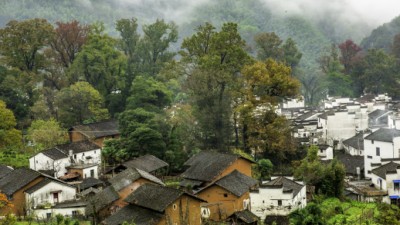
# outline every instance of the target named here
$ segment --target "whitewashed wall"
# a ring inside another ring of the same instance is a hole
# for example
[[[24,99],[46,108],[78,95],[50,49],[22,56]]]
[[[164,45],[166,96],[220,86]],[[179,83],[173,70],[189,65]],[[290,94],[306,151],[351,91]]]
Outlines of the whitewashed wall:
[[[371,179],[371,174],[367,172],[372,170],[371,162],[372,163],[381,163],[381,159],[398,158],[399,156],[399,152],[398,147],[400,144],[400,137],[398,137],[393,139],[394,143],[391,142],[373,141],[375,143],[372,143],[372,140],[365,139],[364,142],[364,159],[365,177],[370,177]],[[376,156],[376,148],[379,147],[380,149],[380,156]]]
[[[40,219],[44,220],[47,219],[47,214],[50,213],[51,213],[52,218],[53,217],[58,214],[60,214],[66,217],[72,217],[73,213],[73,211],[77,211],[75,212],[80,215],[85,215],[85,207],[84,206],[82,207],[61,208],[43,209],[36,209],[30,212],[32,213]]]
[[[32,193],[31,194],[25,193],[26,197],[26,205],[31,207],[29,208],[35,208],[40,205],[42,205],[46,203],[50,203],[51,205],[55,205],[55,201],[53,195],[54,192],[58,192],[58,203],[59,203],[70,200],[74,200],[76,196],[76,189],[77,188],[55,182],[53,181],[51,182]]]
[[[297,196],[293,196],[293,193],[283,193],[283,188],[276,188],[260,187],[258,192],[250,192],[251,212],[252,212],[259,217],[264,220],[266,216],[271,215],[279,215],[283,216],[287,215],[291,212],[299,208],[304,208],[306,205],[306,186],[304,186],[298,194]],[[282,200],[282,204],[280,207],[278,204],[278,200]]]

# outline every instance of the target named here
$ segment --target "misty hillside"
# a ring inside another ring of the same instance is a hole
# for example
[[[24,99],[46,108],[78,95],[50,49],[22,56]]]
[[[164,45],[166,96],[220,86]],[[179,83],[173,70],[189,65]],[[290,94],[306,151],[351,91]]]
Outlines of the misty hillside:
[[[193,33],[195,27],[207,21],[211,22],[217,26],[225,22],[235,22],[239,24],[241,33],[251,49],[254,35],[260,32],[275,32],[284,40],[290,37],[295,40],[303,54],[301,66],[306,69],[316,69],[316,60],[331,42],[338,43],[350,38],[358,42],[372,29],[361,21],[353,22],[337,17],[338,12],[334,10],[330,11],[317,10],[321,15],[312,14],[304,15],[292,14],[278,11],[276,6],[267,4],[265,0],[252,0],[232,1],[228,0],[212,1],[204,0],[194,3],[190,1],[178,0],[163,1],[159,0],[80,0],[23,0],[19,1],[9,0],[3,0],[0,4],[0,26],[4,26],[11,19],[45,18],[51,22],[77,20],[84,23],[92,23],[98,21],[104,22],[109,33],[116,35],[115,27],[115,21],[121,18],[137,18],[140,24],[149,24],[159,17],[169,21],[173,21],[179,25],[181,39]]]
[[[382,48],[386,50],[387,52],[390,49],[395,35],[400,33],[400,16],[387,23],[386,23],[373,30],[370,36],[366,37],[361,43],[361,47],[365,49],[376,48]]]

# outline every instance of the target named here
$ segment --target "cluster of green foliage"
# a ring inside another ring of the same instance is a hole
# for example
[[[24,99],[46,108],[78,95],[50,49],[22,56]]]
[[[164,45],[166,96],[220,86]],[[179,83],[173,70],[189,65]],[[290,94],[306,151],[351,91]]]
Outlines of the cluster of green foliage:
[[[319,203],[312,202],[307,205],[306,208],[294,211],[290,215],[291,224],[296,225],[318,225],[351,224],[364,224],[377,225],[396,224],[400,224],[399,219],[399,214],[400,210],[397,206],[384,203],[371,203],[355,201],[342,201],[336,198],[328,198]]]
[[[330,197],[342,198],[344,189],[344,179],[346,174],[345,170],[344,165],[340,163],[337,159],[333,159],[328,165],[324,165],[320,160],[318,156],[318,150],[319,150],[317,146],[311,146],[308,150],[307,156],[301,161],[299,166],[295,169],[295,177],[304,181],[307,185],[315,187],[315,193],[324,195]]]

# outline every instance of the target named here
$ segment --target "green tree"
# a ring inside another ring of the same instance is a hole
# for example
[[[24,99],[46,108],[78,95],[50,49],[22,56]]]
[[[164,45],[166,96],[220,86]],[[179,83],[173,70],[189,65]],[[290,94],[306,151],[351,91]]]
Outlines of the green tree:
[[[162,20],[156,20],[156,22],[152,24],[143,26],[143,36],[139,42],[137,51],[140,58],[138,64],[138,73],[153,76],[157,75],[160,71],[164,65],[164,63],[171,61],[176,54],[176,53],[169,51],[170,45],[178,41],[178,35],[177,26],[173,23],[167,23]]]
[[[257,164],[260,175],[260,178],[266,180],[270,178],[272,174],[273,169],[273,165],[271,161],[268,159],[261,159],[257,161]]]
[[[163,83],[159,82],[152,78],[148,77],[139,76],[134,79],[133,84],[131,90],[131,96],[127,100],[127,104],[126,108],[128,109],[143,108],[147,110],[147,111],[162,112],[163,108],[170,105],[171,101],[171,93]]]
[[[243,79],[243,85],[240,92],[243,94],[242,100],[236,109],[239,114],[244,150],[247,152],[255,151],[257,155],[263,155],[270,159],[274,158],[280,160],[284,159],[286,154],[294,151],[295,147],[290,131],[288,121],[282,116],[278,116],[275,112],[275,108],[279,102],[283,99],[291,97],[297,97],[299,91],[300,83],[290,75],[290,68],[269,58],[265,63],[259,62],[244,67],[242,71]]]
[[[312,145],[308,150],[307,155],[301,162],[300,166],[295,170],[294,176],[298,179],[300,179],[304,181],[306,185],[316,186],[315,187],[316,189],[319,188],[319,184],[323,178],[323,166],[320,161],[318,155],[318,150],[319,150],[317,146]],[[318,191],[317,189],[316,192]]]
[[[185,63],[192,69],[187,77],[186,84],[189,101],[193,104],[194,114],[198,121],[201,134],[199,137],[203,149],[217,149],[221,151],[225,151],[229,145],[232,131],[231,119],[233,112],[232,106],[234,103],[233,93],[240,84],[238,76],[243,65],[251,61],[244,49],[245,45],[238,32],[236,23],[225,23],[218,33],[211,24],[207,23],[205,25],[199,26],[196,33],[183,41],[181,54]]]
[[[262,60],[262,61],[267,59],[270,58],[277,60],[281,59],[283,55],[283,52],[280,46],[282,44],[282,40],[279,38],[280,37],[273,32],[271,33],[263,33],[257,34],[254,38],[256,44],[257,54],[257,59]]]
[[[322,225],[326,224],[326,222],[322,213],[322,211],[318,204],[312,202],[307,204],[306,208],[302,209],[299,209],[289,214],[291,224],[296,225]]]
[[[124,103],[121,98],[121,91],[124,87],[124,77],[126,66],[126,58],[123,53],[116,48],[117,41],[104,33],[104,26],[100,24],[92,25],[92,30],[88,37],[88,40],[76,57],[68,72],[69,74],[71,84],[78,81],[86,81],[91,84],[94,88],[98,90],[105,100],[107,107],[112,115],[123,110]]]
[[[68,140],[68,136],[64,129],[62,129],[60,125],[55,119],[51,119],[49,120],[34,120],[31,125],[28,129],[27,137],[35,144],[37,150],[47,149],[55,146],[55,145],[64,143]]]
[[[103,98],[98,91],[91,86],[88,82],[77,82],[69,87],[62,89],[56,96],[56,106],[58,109],[58,116],[59,120],[64,127],[68,127],[77,124],[81,124],[85,122],[89,122],[100,121],[109,118],[108,110],[104,106],[104,102]]]
[[[3,57],[0,59],[7,65],[22,71],[36,72],[45,66],[45,59],[43,55],[43,50],[49,43],[53,34],[53,26],[45,20],[36,18],[37,19],[32,19],[20,21],[13,20],[7,23],[6,27],[0,30],[0,53]]]
[[[14,115],[12,111],[6,108],[6,103],[0,100],[0,149],[4,149],[16,147],[20,147],[22,144],[21,139],[22,141],[22,136],[21,131],[20,131],[16,129],[15,130],[16,122]]]
[[[288,66],[294,70],[298,65],[302,57],[302,53],[298,50],[296,43],[293,39],[289,38],[284,42],[284,43],[281,48],[282,48],[283,53],[282,62],[283,60],[286,64]]]

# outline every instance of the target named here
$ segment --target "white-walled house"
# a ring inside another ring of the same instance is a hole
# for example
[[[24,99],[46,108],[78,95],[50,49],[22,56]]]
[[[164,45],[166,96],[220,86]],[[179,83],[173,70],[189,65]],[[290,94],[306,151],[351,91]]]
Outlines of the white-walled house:
[[[263,220],[268,216],[272,215],[281,216],[285,216],[297,209],[306,207],[306,186],[299,182],[294,181],[286,177],[278,177],[266,183],[261,184],[258,190],[250,192],[251,212],[258,216]]]
[[[27,213],[30,214],[34,214],[34,215],[44,219],[49,217],[53,215],[60,214],[67,216],[84,215],[84,207],[80,207],[75,203],[77,191],[75,187],[61,181],[54,179],[47,178],[45,179],[26,190],[25,191],[25,197]],[[66,208],[66,203],[71,203],[74,202],[74,204]]]
[[[391,160],[395,160],[399,158],[400,144],[400,130],[384,128],[381,128],[370,134],[364,138],[364,155],[365,177],[371,178],[372,169],[376,166],[381,164],[385,161]]]
[[[84,165],[88,164],[93,165],[101,165],[101,150],[99,146],[89,141],[85,140],[84,141],[74,142],[62,145],[58,145],[50,149],[45,150],[35,155],[29,159],[29,164],[31,169],[38,171],[52,171],[55,177],[61,177],[67,173],[67,167],[73,165]]]
[[[388,196],[382,200],[387,203],[390,203],[398,205],[400,202],[400,164],[392,161],[384,162],[384,164],[372,170],[371,175],[371,180],[374,185],[377,189],[387,191]]]
[[[326,144],[333,146],[334,141],[339,141],[338,149],[342,147],[341,142],[355,135],[357,131],[361,131],[368,128],[368,123],[367,108],[359,105],[352,105],[345,108],[347,109],[337,110],[330,110],[318,116],[318,127],[322,127],[322,141]]]
[[[345,152],[353,156],[363,156],[364,154],[364,137],[368,136],[371,132],[369,131],[363,131],[350,138],[343,141],[343,145]]]
[[[328,145],[318,145],[318,155],[321,159],[322,160],[332,160],[333,158],[333,147],[332,147]]]

